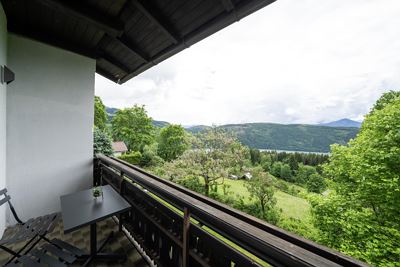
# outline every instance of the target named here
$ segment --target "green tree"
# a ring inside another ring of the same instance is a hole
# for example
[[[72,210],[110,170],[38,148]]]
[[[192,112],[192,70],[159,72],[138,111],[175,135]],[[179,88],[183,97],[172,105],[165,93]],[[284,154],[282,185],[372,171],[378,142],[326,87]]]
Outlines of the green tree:
[[[261,208],[262,213],[265,214],[267,208],[273,207],[276,203],[276,199],[274,197],[273,181],[272,180],[268,173],[264,172],[262,168],[253,168],[251,174],[252,172],[252,179],[248,180],[245,185],[250,194],[251,197],[256,199],[259,203]]]
[[[164,162],[164,160],[160,157],[158,156],[157,149],[157,143],[154,143],[150,145],[146,145],[143,150],[140,166],[145,167],[153,167],[162,166]]]
[[[113,152],[112,147],[112,141],[108,134],[104,132],[97,127],[94,127],[93,136],[93,145],[94,155],[98,154],[102,154],[108,156],[112,155]]]
[[[298,165],[299,165],[296,159],[296,155],[294,154],[290,154],[287,161],[288,161],[288,163],[293,173],[298,170]]]
[[[183,153],[188,147],[188,141],[186,137],[186,131],[182,126],[178,125],[172,125],[172,124],[162,128],[159,134],[158,155],[165,160],[168,161],[174,160],[183,154]]]
[[[321,242],[346,253],[377,266],[399,266],[400,252],[398,244],[400,244],[400,164],[400,97],[390,93],[391,97],[384,93],[370,113],[366,116],[359,133],[355,139],[349,142],[349,146],[332,145],[329,162],[324,168],[325,175],[333,181],[333,193],[326,197],[315,198],[312,202],[312,210],[315,226],[321,230]]]
[[[95,95],[94,104],[94,125],[100,129],[104,131],[106,129],[107,115],[105,107],[100,97],[96,96]]]
[[[383,109],[386,105],[391,103],[400,97],[400,91],[395,91],[391,90],[391,91],[384,93],[377,101],[374,105],[372,110],[371,113],[375,111],[375,110],[379,110]]]
[[[309,179],[310,176],[317,173],[317,171],[315,167],[301,164],[299,164],[299,167],[296,176],[296,183],[302,184],[306,184]]]
[[[326,188],[326,184],[324,178],[320,175],[317,173],[315,173],[310,175],[306,183],[307,190],[310,192],[318,193],[322,193]]]
[[[275,176],[276,177],[281,178],[281,172],[282,166],[282,162],[278,161],[272,164],[271,170],[271,174]]]
[[[210,188],[217,185],[223,184],[224,179],[228,176],[229,172],[233,166],[242,165],[245,158],[248,158],[248,150],[243,148],[243,146],[232,136],[222,130],[215,127],[201,134],[199,134],[197,138],[193,139],[192,150],[187,150],[177,159],[167,165],[168,171],[167,176],[172,180],[179,182],[180,179],[192,178],[196,179],[198,177],[202,178],[204,188],[203,192],[208,196],[210,193]]]
[[[125,161],[131,164],[136,165],[140,165],[140,164],[142,160],[142,155],[139,151],[135,151],[133,152],[127,153],[119,156],[120,159]]]
[[[251,162],[253,166],[257,165],[261,163],[261,154],[259,149],[250,149],[250,156]]]
[[[268,154],[262,153],[261,156],[261,161],[260,163],[262,167],[265,170],[263,171],[269,172],[271,171],[272,163],[272,158],[270,154]]]
[[[281,167],[280,174],[280,178],[290,182],[294,181],[293,180],[292,171],[289,165],[290,164],[282,164]]]
[[[112,121],[112,129],[114,140],[120,140],[124,141],[127,145],[130,151],[136,151],[143,152],[144,146],[151,144],[154,140],[154,128],[152,124],[152,118],[148,116],[144,106],[135,105],[131,108],[126,108],[118,111],[115,115]]]

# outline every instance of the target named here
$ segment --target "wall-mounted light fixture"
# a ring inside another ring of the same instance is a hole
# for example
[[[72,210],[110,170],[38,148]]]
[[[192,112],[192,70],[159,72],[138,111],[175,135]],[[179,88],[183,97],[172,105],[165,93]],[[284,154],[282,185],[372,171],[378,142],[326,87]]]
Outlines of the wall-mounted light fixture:
[[[13,81],[14,81],[15,77],[15,75],[10,69],[5,66],[0,66],[0,80],[2,84],[6,83],[8,84]]]

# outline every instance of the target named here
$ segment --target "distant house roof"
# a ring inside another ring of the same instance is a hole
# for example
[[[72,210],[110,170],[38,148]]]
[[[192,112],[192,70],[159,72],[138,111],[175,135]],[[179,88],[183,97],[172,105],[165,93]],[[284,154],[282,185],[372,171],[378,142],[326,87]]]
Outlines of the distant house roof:
[[[124,142],[122,141],[116,141],[118,142],[113,142],[112,144],[112,148],[114,152],[127,152],[128,150],[128,149]]]
[[[60,0],[37,0],[33,1],[19,0],[0,0],[6,13],[8,31],[96,59],[96,72],[117,83],[121,84],[157,64],[225,27],[274,2],[276,0],[167,0],[86,0],[82,1]]]

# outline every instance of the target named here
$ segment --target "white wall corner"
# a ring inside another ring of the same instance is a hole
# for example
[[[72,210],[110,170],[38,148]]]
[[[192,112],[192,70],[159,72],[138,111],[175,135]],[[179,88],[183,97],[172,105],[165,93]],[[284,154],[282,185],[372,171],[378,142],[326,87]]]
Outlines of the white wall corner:
[[[6,186],[6,91],[7,87],[6,84],[0,84],[0,189],[5,188]],[[7,22],[5,14],[0,2],[0,65],[2,66],[7,64]],[[3,204],[0,208],[0,239],[3,234],[6,224],[6,214],[7,204]]]
[[[22,220],[60,210],[59,196],[87,188],[92,184],[93,137],[92,137],[95,71],[95,60],[12,34],[8,34],[8,65],[15,74],[17,79],[8,85],[7,96],[7,185],[14,205]]]

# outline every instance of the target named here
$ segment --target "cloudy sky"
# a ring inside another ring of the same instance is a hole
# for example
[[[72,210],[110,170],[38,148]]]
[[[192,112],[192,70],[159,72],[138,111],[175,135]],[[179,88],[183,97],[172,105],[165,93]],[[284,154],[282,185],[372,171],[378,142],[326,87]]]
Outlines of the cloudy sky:
[[[143,103],[150,114],[154,119],[187,125],[256,122],[298,123],[318,123],[344,118],[360,120],[382,93],[389,90],[400,90],[400,0],[279,0],[273,4],[232,25],[121,85],[115,84],[96,74],[96,92],[107,106],[121,108]]]

